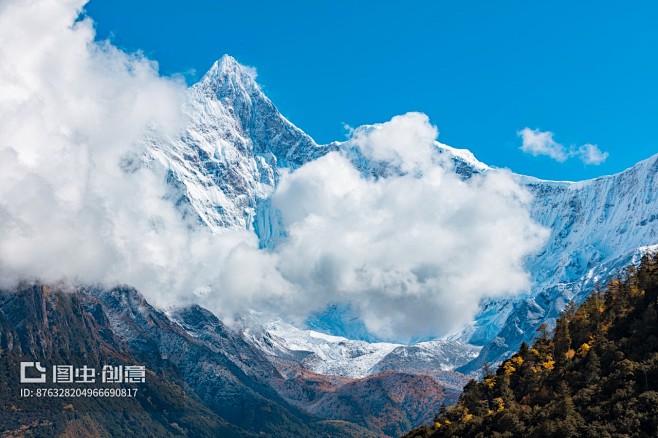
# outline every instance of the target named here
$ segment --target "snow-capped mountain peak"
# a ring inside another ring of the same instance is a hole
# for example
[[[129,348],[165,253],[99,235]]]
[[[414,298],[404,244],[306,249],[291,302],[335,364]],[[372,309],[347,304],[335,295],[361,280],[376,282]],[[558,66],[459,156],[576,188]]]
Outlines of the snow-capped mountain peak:
[[[254,229],[264,247],[271,247],[282,234],[282,226],[270,200],[284,169],[295,169],[334,150],[350,148],[350,142],[320,145],[280,114],[255,81],[255,73],[228,55],[216,62],[200,82],[190,88],[186,108],[188,123],[183,133],[177,138],[151,137],[150,155],[168,170],[173,200],[184,214],[194,216],[217,234],[229,229]],[[534,285],[525,295],[483,302],[481,312],[471,326],[450,337],[450,345],[467,344],[482,346],[478,359],[461,369],[466,372],[477,370],[484,362],[496,362],[517,348],[521,341],[532,339],[537,326],[543,322],[551,322],[569,300],[582,300],[597,280],[606,280],[617,269],[633,260],[638,248],[658,243],[658,162],[655,156],[619,174],[576,183],[547,181],[519,175],[514,177],[534,195],[530,213],[537,222],[552,231],[543,252],[527,260],[527,268],[532,274]],[[436,143],[437,149],[448,156],[455,165],[455,171],[465,178],[481,172],[498,171],[477,160],[470,151]],[[325,331],[327,324],[352,319],[350,314],[336,316],[330,312],[308,325]],[[404,347],[388,357],[396,364],[413,352],[419,357],[426,355],[426,349],[408,350]],[[354,153],[362,170],[377,172],[377,165]],[[332,334],[349,334],[361,331],[358,324]],[[455,350],[441,344],[440,354],[455,355]],[[340,343],[314,337],[313,345],[320,341],[343,348]],[[332,364],[331,369],[340,369],[342,363]],[[326,363],[313,365],[320,370]],[[451,364],[458,365],[460,361],[448,360]],[[368,362],[370,369],[379,368]]]
[[[252,142],[254,155],[259,155],[271,162],[276,162],[277,167],[297,167],[305,162],[318,157],[320,153],[324,153],[324,148],[319,146],[305,133],[285,118],[263,92],[255,80],[256,76],[255,69],[242,65],[229,55],[225,55],[214,63],[210,69],[197,84],[191,87],[191,93],[196,101],[205,105],[212,103],[221,106],[236,123],[239,133]],[[196,111],[191,111],[192,121],[197,116]]]
[[[252,116],[251,112],[256,101],[270,102],[268,98],[264,95],[255,81],[255,73],[253,69],[242,65],[229,55],[225,55],[216,61],[198,83],[191,88],[207,100],[217,100],[242,123],[243,128],[247,128]],[[276,116],[278,111],[271,105],[272,116]]]
[[[184,110],[187,122],[183,132],[174,138],[155,135],[148,139],[151,157],[165,167],[172,190],[171,197],[184,215],[195,217],[217,234],[229,229],[254,229],[267,240],[275,233],[275,221],[264,204],[276,186],[282,168],[295,168],[326,153],[328,147],[318,145],[306,134],[282,116],[256,83],[254,70],[240,64],[232,57],[225,55],[213,65],[198,83],[190,87]]]
[[[219,60],[215,61],[199,82],[195,86],[203,87],[216,91],[219,96],[224,95],[230,96],[230,90],[236,91],[240,89],[253,91],[260,89],[255,80],[255,70],[239,63],[234,58],[229,55],[223,55]]]
[[[480,348],[456,341],[436,340],[421,342],[414,345],[406,345],[384,342],[369,342],[330,335],[312,330],[303,330],[279,320],[270,322],[260,329],[246,327],[241,330],[245,338],[264,352],[274,358],[299,361],[303,367],[320,374],[336,375],[355,378],[360,378],[383,371],[400,371],[413,374],[438,374],[451,371],[475,358]]]

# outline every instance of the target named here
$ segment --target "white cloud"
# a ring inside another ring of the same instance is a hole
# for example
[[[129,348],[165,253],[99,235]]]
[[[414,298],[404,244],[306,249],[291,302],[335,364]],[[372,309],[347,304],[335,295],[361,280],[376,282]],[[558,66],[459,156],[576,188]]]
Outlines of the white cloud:
[[[367,157],[390,161],[413,173],[377,179],[364,178],[343,154],[336,152],[307,164],[283,179],[274,197],[274,203],[281,211],[290,237],[277,248],[279,269],[287,279],[306,292],[300,300],[309,302],[309,307],[331,302],[349,302],[360,313],[369,329],[380,336],[398,339],[442,334],[469,321],[482,298],[518,292],[529,287],[529,277],[522,267],[524,257],[539,249],[546,232],[530,219],[527,207],[531,197],[503,171],[494,171],[463,181],[454,174],[435,165],[434,140],[437,132],[424,115],[411,113],[357,134],[354,140]]]
[[[541,131],[537,129],[531,129],[526,127],[516,133],[522,138],[522,146],[519,148],[524,152],[536,156],[545,155],[559,162],[565,162],[568,158],[576,157],[582,161],[585,165],[598,165],[604,162],[608,156],[608,152],[602,152],[596,145],[590,144],[586,144],[579,147],[571,146],[568,148],[554,140],[552,131]]]
[[[522,137],[523,142],[521,148],[523,152],[528,153],[534,156],[545,155],[559,162],[565,162],[569,156],[569,155],[564,146],[556,142],[553,138],[553,133],[548,131],[543,132],[536,129],[531,129],[527,127],[517,133]]]
[[[577,155],[585,164],[598,165],[602,163],[606,160],[609,155],[609,152],[603,152],[599,149],[597,145],[589,144],[584,144],[579,147],[576,153]]]
[[[363,130],[365,129],[355,130],[352,142],[362,151],[363,155],[371,160],[387,162],[391,164],[405,172],[416,172],[432,163],[433,147],[438,134],[437,128],[430,124],[428,117],[424,114],[411,112],[403,116],[393,117],[391,121],[383,125],[378,125],[373,129]]]
[[[257,69],[256,67],[244,65],[245,64],[241,64],[241,66],[242,70],[246,72],[253,80],[256,80],[258,76]]]

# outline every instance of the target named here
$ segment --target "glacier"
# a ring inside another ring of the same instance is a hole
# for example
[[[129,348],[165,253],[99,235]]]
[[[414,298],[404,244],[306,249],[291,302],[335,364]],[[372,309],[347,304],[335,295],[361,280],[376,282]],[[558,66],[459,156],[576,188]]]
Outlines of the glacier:
[[[458,371],[466,374],[477,373],[485,363],[496,363],[518,349],[521,342],[532,340],[540,323],[551,324],[569,301],[581,302],[598,283],[619,274],[621,269],[648,251],[655,251],[658,240],[658,155],[649,158],[618,174],[580,182],[548,181],[522,175],[514,175],[514,179],[534,195],[531,207],[531,218],[550,230],[550,236],[541,252],[527,259],[526,266],[532,277],[532,287],[519,296],[484,300],[477,315],[469,325],[440,339],[421,339],[410,345],[383,342],[368,332],[348,307],[338,303],[308,318],[305,327],[295,327],[278,320],[264,325],[259,329],[244,328],[243,336],[272,357],[297,361],[314,372],[355,377],[390,369],[421,373]],[[397,171],[383,164],[367,160],[347,141],[320,145],[284,117],[261,90],[251,70],[242,66],[232,57],[225,55],[213,65],[200,81],[189,88],[185,107],[186,127],[179,137],[171,138],[154,131],[146,138],[149,165],[159,165],[166,169],[171,199],[185,216],[220,234],[226,230],[254,230],[264,250],[272,249],[285,234],[280,215],[272,206],[270,198],[284,172],[289,172],[332,151],[343,150],[363,174],[380,175]],[[479,173],[499,171],[480,162],[467,150],[454,148],[437,142],[435,148],[450,159],[455,172],[465,179]]]

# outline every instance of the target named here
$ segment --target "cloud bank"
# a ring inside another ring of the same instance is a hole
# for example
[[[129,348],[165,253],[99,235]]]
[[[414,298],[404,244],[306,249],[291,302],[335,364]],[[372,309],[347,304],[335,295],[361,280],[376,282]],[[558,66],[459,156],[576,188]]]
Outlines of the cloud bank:
[[[92,24],[89,20],[75,21],[84,2],[76,1],[4,1],[0,13],[0,134],[0,260],[5,281],[17,276],[38,276],[49,282],[63,277],[95,280],[105,277],[109,272],[124,270],[117,265],[130,263],[128,259],[141,257],[140,252],[159,253],[159,239],[148,239],[154,228],[151,223],[165,220],[175,214],[172,208],[161,200],[163,187],[152,172],[125,173],[119,163],[141,153],[136,141],[144,132],[147,122],[175,128],[179,122],[180,104],[184,91],[183,83],[159,77],[154,64],[141,56],[127,54],[106,43],[95,44]],[[143,246],[135,244],[136,233],[144,234]]]
[[[552,131],[541,131],[537,129],[531,129],[526,127],[517,133],[522,139],[522,143],[521,150],[534,156],[547,156],[558,162],[564,162],[570,158],[577,158],[587,165],[598,165],[604,162],[610,153],[601,151],[597,145],[591,144],[585,144],[578,147],[572,145],[568,148],[554,140]]]
[[[322,302],[340,301],[349,303],[360,312],[368,329],[382,337],[401,339],[442,334],[469,321],[482,298],[514,293],[529,287],[529,278],[523,267],[523,258],[539,249],[546,232],[530,219],[527,207],[531,197],[503,171],[490,172],[464,181],[452,172],[434,164],[440,160],[435,145],[437,131],[424,114],[410,113],[356,134],[352,140],[367,159],[388,162],[403,170],[402,174],[376,179],[363,177],[345,156],[336,152],[309,163],[283,179],[273,199],[288,227],[288,239],[277,248],[279,269],[289,281],[300,286],[311,299]]]
[[[371,128],[355,130],[349,143],[369,160],[387,162],[401,171],[385,178],[364,177],[344,153],[334,152],[284,176],[273,200],[287,227],[288,237],[270,253],[258,250],[258,238],[250,229],[214,235],[206,228],[184,221],[166,196],[168,190],[162,169],[149,167],[141,141],[148,129],[169,130],[173,136],[181,128],[185,86],[181,80],[160,77],[156,64],[138,54],[127,54],[106,42],[94,42],[93,22],[78,17],[85,0],[6,0],[0,4],[0,156],[0,286],[9,287],[20,280],[65,281],[77,283],[130,284],[141,290],[152,303],[163,306],[197,302],[225,317],[251,310],[298,319],[333,302],[348,302],[359,311],[369,329],[379,336],[398,339],[442,334],[471,319],[481,298],[518,292],[530,286],[522,261],[541,246],[546,233],[528,217],[529,196],[505,171],[493,171],[462,181],[443,164],[435,146],[437,131],[423,114],[412,113]]]
[[[182,81],[159,76],[156,64],[138,54],[127,54],[106,42],[95,43],[93,24],[89,19],[78,20],[84,0],[7,0],[0,4],[0,107],[0,278],[6,287],[19,280],[66,281],[87,283],[132,284],[164,302],[177,294],[188,294],[213,281],[218,274],[207,268],[245,247],[258,245],[250,235],[224,236],[220,242],[206,230],[194,228],[180,219],[180,214],[164,197],[167,192],[163,173],[140,164],[144,152],[141,141],[149,126],[176,133],[182,121],[181,108],[187,88]]]

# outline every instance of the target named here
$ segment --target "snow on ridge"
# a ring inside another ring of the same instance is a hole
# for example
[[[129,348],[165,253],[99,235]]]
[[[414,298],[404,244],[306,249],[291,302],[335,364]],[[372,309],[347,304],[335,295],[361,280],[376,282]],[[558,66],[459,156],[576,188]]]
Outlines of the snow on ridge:
[[[582,180],[573,181],[569,180],[555,180],[543,179],[529,175],[519,174],[515,174],[518,179],[525,184],[536,184],[559,185],[578,187],[586,186],[602,180],[616,179],[629,172],[635,172],[641,169],[645,171],[651,171],[652,164],[655,172],[658,161],[658,153],[650,156],[634,164],[627,168],[615,173],[607,175],[603,175],[598,177]]]
[[[304,367],[316,373],[358,378],[368,376],[370,370],[383,358],[401,344],[389,343],[369,343],[365,341],[353,340],[338,336],[329,335],[311,330],[304,330],[279,320],[268,323],[263,326],[264,331],[245,329],[242,334],[253,344],[261,346],[265,345],[266,352],[275,356],[282,356],[286,353],[304,353],[301,363]]]
[[[247,340],[275,358],[295,358],[303,367],[319,374],[340,376],[354,378],[360,378],[383,371],[398,371],[416,374],[432,374],[442,371],[451,371],[471,360],[477,355],[479,347],[468,346],[458,341],[434,340],[410,345],[382,342],[370,342],[329,335],[312,330],[301,329],[277,319],[264,325],[261,331],[243,327],[242,334]]]
[[[467,149],[463,149],[457,148],[441,143],[437,141],[435,144],[440,150],[444,150],[451,154],[452,156],[457,158],[479,171],[491,170],[491,167],[479,161],[471,151]]]

